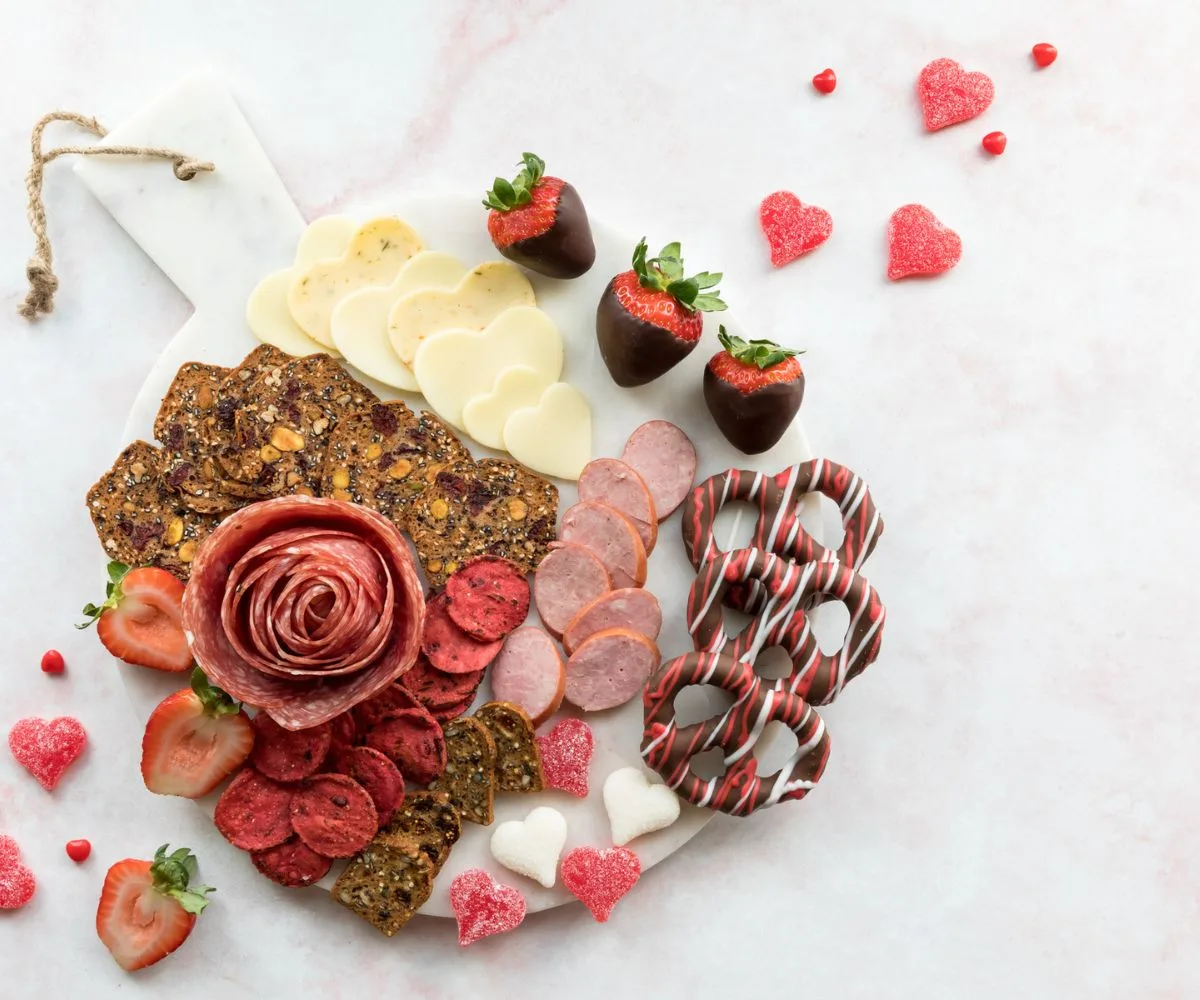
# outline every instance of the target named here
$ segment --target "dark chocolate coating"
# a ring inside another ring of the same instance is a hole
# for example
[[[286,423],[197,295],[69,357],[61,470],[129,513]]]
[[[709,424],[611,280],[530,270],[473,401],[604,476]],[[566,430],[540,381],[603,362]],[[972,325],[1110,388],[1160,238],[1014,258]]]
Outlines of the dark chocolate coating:
[[[593,266],[596,251],[586,210],[576,189],[570,183],[564,183],[560,193],[555,221],[546,232],[538,236],[518,241],[499,250],[502,256],[537,273],[553,278],[568,279],[581,276]]]
[[[704,398],[716,424],[724,435],[736,448],[747,454],[757,454],[768,450],[778,442],[795,417],[802,403],[805,384],[803,374],[796,381],[785,383],[771,383],[746,394],[719,378],[706,366],[703,381]]]
[[[610,281],[599,301],[596,320],[597,339],[601,355],[615,383],[623,387],[635,387],[651,382],[679,363],[697,346],[699,341],[688,343],[662,328],[633,316],[619,303]]]

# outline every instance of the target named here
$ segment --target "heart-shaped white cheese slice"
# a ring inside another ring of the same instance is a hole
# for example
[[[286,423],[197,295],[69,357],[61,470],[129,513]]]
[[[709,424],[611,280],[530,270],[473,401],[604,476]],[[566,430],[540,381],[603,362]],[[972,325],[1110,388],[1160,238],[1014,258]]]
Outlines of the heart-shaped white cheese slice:
[[[470,401],[491,391],[500,373],[510,365],[524,365],[542,375],[543,388],[556,381],[561,374],[563,361],[562,339],[555,325],[545,313],[533,306],[517,306],[505,310],[482,330],[448,329],[435,332],[421,341],[412,366],[419,386],[430,407],[451,425],[464,430],[463,409]]]
[[[638,837],[670,826],[679,818],[680,802],[674,792],[664,784],[651,782],[643,768],[632,766],[613,771],[604,782],[603,799],[609,817],[613,842],[617,846],[622,846]]]
[[[408,224],[395,217],[382,217],[367,222],[356,231],[342,254],[336,257],[323,259],[294,272],[288,292],[288,306],[297,324],[308,336],[329,347],[334,347],[330,326],[333,310],[342,299],[360,288],[389,284],[408,260],[424,248],[420,237]]]
[[[304,231],[299,240],[293,266],[269,274],[252,292],[247,303],[246,320],[251,330],[259,340],[293,356],[302,356],[323,351],[332,353],[328,348],[309,337],[295,322],[288,306],[288,292],[293,276],[319,260],[339,256],[345,251],[358,226],[354,219],[338,216],[326,216],[314,220]]]
[[[511,306],[535,304],[534,292],[528,280],[515,265],[505,261],[484,262],[464,276],[454,289],[427,289],[407,295],[395,303],[389,316],[389,334],[394,350],[403,362],[412,366],[420,342],[438,331],[454,329],[481,330]]]
[[[500,864],[517,873],[530,878],[550,889],[555,883],[559,857],[565,844],[567,835],[567,822],[559,811],[550,807],[539,807],[532,810],[524,820],[514,820],[500,824],[492,834],[490,845],[493,856]]]
[[[577,480],[584,467],[592,458],[592,423],[590,406],[580,391],[567,383],[559,382],[547,387],[538,405],[513,411],[504,427],[504,448],[518,461],[537,472],[569,481]]]
[[[503,369],[496,378],[490,392],[470,400],[462,409],[462,427],[474,440],[488,448],[504,450],[504,430],[510,416],[518,409],[536,407],[549,383],[542,373],[526,365],[514,365]]]
[[[405,391],[418,391],[419,387],[411,367],[400,360],[393,349],[388,333],[388,318],[393,305],[406,295],[428,288],[454,288],[466,272],[466,268],[454,255],[426,250],[417,254],[405,263],[390,284],[357,290],[341,300],[334,309],[330,321],[331,336],[334,344],[348,362],[370,377],[392,387]]]

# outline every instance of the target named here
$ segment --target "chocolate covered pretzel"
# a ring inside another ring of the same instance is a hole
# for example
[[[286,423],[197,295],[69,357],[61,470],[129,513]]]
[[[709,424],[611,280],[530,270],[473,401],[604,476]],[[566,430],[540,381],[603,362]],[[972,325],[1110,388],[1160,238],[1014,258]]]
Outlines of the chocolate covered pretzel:
[[[878,657],[886,613],[878,594],[866,579],[837,561],[798,563],[759,549],[744,549],[714,555],[704,563],[690,591],[687,609],[687,625],[697,651],[729,654],[737,661],[752,664],[763,648],[778,646],[785,650],[793,666],[790,675],[774,682],[776,686],[815,704],[828,704],[840,694],[845,684],[867,668]],[[831,655],[823,652],[811,627],[808,611],[831,600],[843,603],[850,613],[850,623],[841,650]],[[737,636],[729,635],[721,606],[731,587],[752,584],[762,598],[757,616]]]
[[[750,545],[799,562],[837,561],[857,571],[872,552],[884,528],[865,481],[845,467],[820,458],[787,468],[774,477],[735,468],[712,477],[694,488],[685,505],[682,522],[684,544],[693,566],[697,569],[712,556],[723,554],[714,537],[714,524],[722,508],[729,502],[745,501],[757,508],[757,517]],[[814,492],[821,493],[839,505],[845,539],[835,551],[820,544],[801,524],[799,514],[804,495]],[[761,608],[764,597],[760,587],[731,587],[724,598],[729,606],[752,614]]]
[[[817,712],[798,695],[771,686],[756,675],[751,662],[737,660],[731,655],[694,651],[664,664],[647,684],[643,696],[645,727],[641,750],[643,758],[684,800],[741,817],[784,800],[804,798],[822,776],[831,746],[824,724]],[[714,685],[732,693],[737,701],[723,714],[686,727],[677,725],[674,701],[679,692],[690,685]],[[797,737],[797,749],[776,773],[760,777],[753,749],[767,726],[774,721],[783,722]],[[705,780],[692,770],[692,758],[714,746],[723,750],[725,773]]]

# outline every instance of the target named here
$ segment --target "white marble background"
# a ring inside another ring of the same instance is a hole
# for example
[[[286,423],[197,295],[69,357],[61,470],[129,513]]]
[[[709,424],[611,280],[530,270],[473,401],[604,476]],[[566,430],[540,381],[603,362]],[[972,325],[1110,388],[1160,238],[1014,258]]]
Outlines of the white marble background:
[[[0,756],[0,830],[18,838],[41,884],[30,908],[0,917],[3,996],[414,997],[802,996],[816,998],[1188,998],[1200,995],[1200,792],[1195,781],[1200,683],[1194,646],[1197,348],[1199,12],[1185,5],[1119,0],[776,2],[230,3],[45,0],[3,6],[5,98],[0,120],[0,348],[2,352],[0,730],[24,715],[78,714],[91,732],[92,749],[52,796]],[[828,712],[835,752],[821,787],[810,799],[744,821],[720,820],[646,878],[603,927],[577,906],[531,918],[519,932],[458,952],[449,925],[425,920],[389,943],[316,895],[292,896],[255,877],[190,804],[148,796],[137,777],[139,732],[112,664],[92,636],[69,628],[101,582],[82,494],[115,452],[127,408],[156,354],[190,309],[60,163],[45,184],[63,286],[55,315],[31,327],[14,316],[30,241],[22,212],[29,127],[46,110],[64,106],[116,123],[187,70],[207,64],[222,71],[306,216],[400,191],[474,189],[529,147],[577,184],[593,214],[659,244],[680,237],[695,265],[727,271],[726,297],[758,332],[808,347],[805,423],[816,450],[867,475],[889,525],[870,572],[890,606],[882,660]],[[169,840],[196,848],[219,895],[181,953],[131,978],[109,961],[91,925],[106,865]],[[941,280],[893,285],[883,279],[885,219],[906,201],[923,201],[964,237],[963,264]],[[983,119],[930,136],[923,133],[912,87],[920,66],[943,55],[993,75],[998,97]],[[781,186],[833,212],[836,234],[817,254],[778,273],[769,269],[754,220],[758,199]],[[1059,45],[1059,63],[1036,73],[1027,49],[1042,39]],[[37,660],[49,645],[67,654],[69,674],[46,679]],[[840,75],[837,93],[820,99],[807,80],[828,64]],[[93,840],[93,859],[77,868],[61,846],[79,835]],[[992,128],[1009,134],[1009,152],[992,160],[977,145]]]

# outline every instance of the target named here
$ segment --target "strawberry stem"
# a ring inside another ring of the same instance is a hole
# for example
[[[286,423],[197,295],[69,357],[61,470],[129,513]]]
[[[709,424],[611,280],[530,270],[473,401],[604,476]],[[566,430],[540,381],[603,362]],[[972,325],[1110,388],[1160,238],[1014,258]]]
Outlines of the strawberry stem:
[[[502,212],[508,212],[522,205],[528,204],[532,199],[532,191],[544,175],[545,163],[541,158],[529,152],[522,153],[521,169],[511,182],[501,177],[495,177],[493,188],[486,193],[482,204],[487,208]]]
[[[718,340],[727,353],[740,362],[754,365],[761,369],[766,369],[805,352],[801,350],[787,349],[768,340],[753,340],[747,341],[735,335],[728,334],[725,328],[722,324],[719,328]]]
[[[727,306],[720,298],[716,288],[722,277],[722,272],[702,272],[691,277],[685,277],[680,242],[673,242],[664,247],[657,257],[647,259],[648,247],[644,237],[635,248],[632,259],[633,268],[642,287],[652,291],[667,292],[689,312],[714,312],[726,310]]]
[[[155,891],[178,901],[185,911],[191,914],[200,914],[209,902],[205,894],[216,891],[214,887],[203,885],[189,885],[197,872],[197,858],[185,847],[167,855],[168,845],[164,844],[157,850],[150,870]]]
[[[211,684],[201,668],[197,667],[192,672],[190,684],[191,689],[201,702],[205,714],[211,717],[218,717],[225,715],[237,714],[241,709],[241,705],[222,689]]]
[[[104,603],[97,605],[89,602],[82,610],[83,615],[89,616],[87,621],[75,625],[76,629],[86,629],[103,615],[107,610],[116,608],[124,596],[120,586],[126,574],[130,571],[130,567],[117,561],[109,561],[107,568],[107,572],[109,579],[106,585],[106,597]]]

